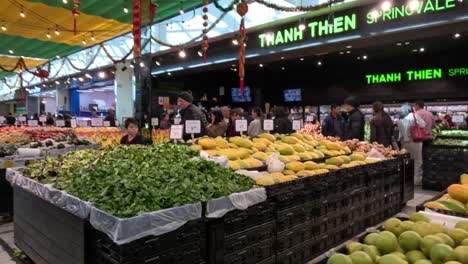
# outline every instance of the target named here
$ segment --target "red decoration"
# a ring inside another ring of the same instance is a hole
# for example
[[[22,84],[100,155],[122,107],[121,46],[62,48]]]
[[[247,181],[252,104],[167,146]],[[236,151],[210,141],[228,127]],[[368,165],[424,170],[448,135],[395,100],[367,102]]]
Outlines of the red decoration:
[[[81,1],[79,0],[73,0],[73,7],[71,11],[73,16],[73,31],[75,36],[77,32],[77,24],[76,19],[78,15],[79,17],[80,11],[78,9],[81,3]]]
[[[208,14],[208,9],[207,4],[208,6],[208,0],[203,0],[203,5],[205,6],[202,10],[204,14],[202,17],[204,21],[203,26],[206,28],[201,32],[203,32],[202,45],[203,55],[203,59],[206,64],[207,53],[207,50],[209,46],[208,42],[208,38],[206,34],[208,33],[207,26],[208,28],[208,17],[207,12]]]
[[[135,60],[141,56],[141,12],[140,14],[141,9],[140,0],[133,0],[133,7],[132,5],[133,11],[133,32],[132,30],[134,42],[134,47],[133,51]]]
[[[246,33],[244,19],[245,14],[248,12],[248,7],[247,3],[243,2],[242,2],[237,5],[237,10],[238,14],[242,16],[240,27],[239,49],[239,71],[238,71],[240,82],[240,93],[243,94],[244,92],[244,87],[245,67],[244,68],[245,61],[245,46],[244,42],[246,37]]]

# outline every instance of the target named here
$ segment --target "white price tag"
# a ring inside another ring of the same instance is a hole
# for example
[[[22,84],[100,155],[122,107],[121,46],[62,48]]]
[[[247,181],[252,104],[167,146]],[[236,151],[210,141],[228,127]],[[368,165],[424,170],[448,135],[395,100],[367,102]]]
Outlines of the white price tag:
[[[0,123],[1,123],[5,122],[6,118],[4,116],[0,116]]]
[[[103,126],[106,127],[110,127],[110,121],[103,121]]]
[[[119,123],[117,119],[115,122],[115,126],[118,127],[121,125]]]
[[[273,131],[274,129],[274,121],[271,119],[265,119],[263,125],[263,130],[268,131]]]
[[[91,126],[94,127],[102,127],[103,125],[103,119],[99,118],[91,118]]]
[[[21,122],[26,122],[26,117],[25,116],[21,116],[17,119]]]
[[[65,125],[65,121],[63,120],[56,120],[56,122],[55,122],[57,127],[64,127]],[[75,122],[75,126],[76,124],[76,120],[74,120]]]
[[[88,125],[87,121],[85,120],[80,120],[78,123],[79,127],[87,127]]]
[[[241,120],[236,120],[235,123],[235,128],[236,132],[246,132],[248,129],[248,125],[247,120],[243,119]]]
[[[306,115],[306,122],[313,122],[314,120],[313,116],[312,115],[308,115],[307,117]]]
[[[170,129],[170,139],[174,140],[178,140],[183,138],[183,125],[172,125]]]
[[[185,132],[188,134],[197,134],[201,133],[201,124],[200,120],[186,120],[185,123]]]
[[[77,120],[75,119],[73,119],[69,122],[71,122],[71,126],[72,128],[76,128],[77,126]]]
[[[301,120],[293,120],[292,124],[294,132],[295,131],[300,130],[301,128]]]
[[[159,126],[159,119],[157,118],[151,118],[151,126]]]
[[[164,103],[164,97],[160,96],[158,98],[158,103],[159,105],[163,105]]]
[[[174,120],[174,124],[179,125],[181,122],[181,118],[176,117]]]
[[[452,122],[455,123],[464,123],[464,116],[462,115],[453,115],[452,118]]]
[[[28,120],[27,124],[29,125],[27,126],[34,126],[32,127],[38,126],[38,121],[36,120]]]
[[[47,117],[43,116],[41,116],[40,118],[39,116],[39,120],[41,123],[45,123],[47,121]]]

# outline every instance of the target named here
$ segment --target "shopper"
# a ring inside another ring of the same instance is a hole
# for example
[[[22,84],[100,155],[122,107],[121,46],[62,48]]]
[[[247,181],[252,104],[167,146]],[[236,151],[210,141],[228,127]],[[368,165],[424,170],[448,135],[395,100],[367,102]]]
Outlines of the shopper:
[[[193,100],[193,96],[188,92],[184,92],[178,95],[177,102],[181,110],[180,109],[181,120],[181,124],[185,125],[185,121],[190,120],[199,120],[201,127],[201,133],[193,135],[196,137],[200,137],[206,135],[206,127],[208,123],[204,114],[198,107],[192,104]],[[186,134],[184,130],[184,140],[188,140],[191,139],[191,134]]]
[[[384,106],[382,102],[378,101],[373,104],[373,117],[370,123],[370,142],[376,142],[385,146],[386,147],[392,146],[392,140],[393,122],[389,115],[384,111]]]
[[[293,132],[292,127],[292,122],[289,120],[288,115],[284,107],[275,107],[273,111],[275,119],[274,120],[274,129],[273,133],[286,134],[292,133]]]
[[[221,111],[225,122],[227,123],[225,124],[229,124],[230,119],[230,115],[231,109],[227,106],[223,106],[222,108],[221,106]]]
[[[14,126],[16,123],[16,119],[13,115],[12,113],[8,113],[8,116],[6,118],[6,124],[10,126]]]
[[[260,134],[264,133],[264,131],[262,128],[263,113],[261,108],[257,107],[256,107],[252,109],[251,114],[253,119],[250,123],[248,127],[248,135],[253,138],[254,137],[258,136]]]
[[[91,118],[98,118],[97,111],[93,108],[91,111]]]
[[[208,136],[213,137],[224,136],[226,132],[227,128],[227,125],[224,120],[223,116],[221,112],[217,110],[216,110],[211,113],[211,122],[212,123],[207,126],[207,130]]]
[[[115,111],[113,109],[109,109],[107,115],[103,121],[109,121],[110,125],[110,127],[114,127],[116,126],[115,119]]]
[[[365,119],[363,113],[359,109],[359,102],[356,97],[351,96],[345,99],[344,103],[344,107],[348,114],[348,118],[345,127],[345,134],[344,139],[346,140],[357,139],[364,142],[364,133]]]
[[[337,137],[341,139],[345,138],[344,137],[344,123],[343,119],[341,115],[341,105],[335,103],[331,105],[330,110],[330,114],[324,119],[322,129],[322,133],[324,136],[328,136]]]
[[[442,124],[447,128],[451,128],[455,127],[455,125],[452,120],[452,118],[448,113],[446,116],[445,114],[443,121],[442,119]]]
[[[170,118],[168,113],[165,113],[161,114],[161,120],[159,124],[159,129],[164,129],[162,130],[170,129],[171,124],[170,123]]]
[[[46,125],[51,126],[55,125],[54,124],[54,120],[52,115],[49,111],[47,114]]]
[[[228,126],[227,133],[226,132],[227,137],[232,137],[241,135],[240,134],[240,132],[236,132],[236,120],[240,120],[242,117],[242,113],[241,109],[237,108],[236,109],[232,109],[230,112],[230,121]]]
[[[413,126],[424,128],[426,124],[422,118],[414,113],[410,105],[408,104],[403,104],[400,109],[400,120],[398,121],[399,137],[402,147],[408,151],[414,160],[415,164],[414,173],[414,177],[415,185],[421,186],[422,182],[422,142],[415,142],[413,139],[410,131]]]
[[[71,122],[72,116],[70,114],[66,113],[64,115],[64,119],[65,127],[71,127]]]
[[[427,138],[423,143],[423,147],[429,145],[432,140],[432,128],[434,127],[434,123],[433,114],[430,112],[424,109],[424,102],[421,100],[419,100],[414,103],[415,114],[425,121],[426,127],[425,125],[426,137]]]
[[[127,131],[127,135],[123,136],[120,143],[124,145],[138,144],[143,145],[144,143],[145,145],[143,136],[139,133],[139,126],[138,121],[134,118],[127,118],[125,122],[125,127]]]

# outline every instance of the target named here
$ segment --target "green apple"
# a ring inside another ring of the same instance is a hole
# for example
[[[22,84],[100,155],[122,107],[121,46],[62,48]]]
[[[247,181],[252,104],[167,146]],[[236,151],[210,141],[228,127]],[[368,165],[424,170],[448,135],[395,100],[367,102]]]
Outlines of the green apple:
[[[380,257],[377,263],[380,264],[408,264],[408,262],[395,255],[391,254],[390,254]]]
[[[428,222],[429,224],[430,220],[428,217],[421,213],[417,212],[415,213],[413,213],[410,217],[410,221],[417,222],[421,221],[424,222]]]
[[[390,254],[390,255],[394,255],[402,259],[403,260],[408,261],[408,260],[405,254],[404,254],[400,252],[393,252],[391,253]]]
[[[376,262],[378,256],[380,256],[380,253],[376,247],[372,245],[363,245],[362,251],[369,255],[374,262]]]
[[[399,236],[402,232],[403,231],[401,226],[402,222],[400,219],[395,218],[391,218],[387,220],[386,220],[383,225],[384,229],[391,232],[397,236]]]
[[[427,259],[426,257],[421,251],[417,250],[413,250],[406,253],[407,260],[408,258],[409,263],[413,264],[418,260],[423,259]]]
[[[468,264],[468,246],[459,246],[454,250],[456,258],[456,259],[463,264]]]
[[[348,254],[350,254],[356,251],[358,251],[362,250],[362,244],[358,242],[352,242],[348,244],[347,243],[347,247],[346,245],[348,252]]]
[[[433,264],[443,264],[449,261],[454,261],[457,259],[454,250],[449,246],[445,244],[437,244],[432,247],[431,252],[431,260]]]
[[[328,259],[327,264],[353,264],[351,259],[349,256],[339,253],[334,255]]]
[[[455,228],[455,229],[448,230],[447,234],[453,239],[456,245],[460,245],[464,239],[468,238],[468,232],[463,229],[459,228]]]
[[[464,246],[468,246],[468,238],[467,238],[463,240],[460,245]]]
[[[455,228],[458,228],[463,229],[468,232],[468,221],[464,220],[465,221],[460,221],[456,223]]]
[[[444,244],[446,244],[452,247],[453,248],[455,247],[455,243],[453,239],[449,236],[447,234],[439,233],[434,236],[436,236],[440,238],[444,241]]]
[[[433,234],[432,233],[432,229],[431,231],[432,226],[430,223],[424,222],[417,222],[413,225],[412,230],[418,233],[421,237],[425,237],[425,236]]]
[[[398,247],[398,242],[396,236],[392,233],[388,231],[384,231],[379,234],[379,235],[376,240],[376,246],[379,251],[383,254],[387,254],[396,251]]]
[[[375,241],[378,236],[378,233],[371,233],[367,235],[366,236],[364,239],[364,243],[368,245],[375,245]]]
[[[355,251],[357,252],[353,252],[350,256],[351,259],[353,264],[373,264],[373,260],[372,259],[369,255],[364,252],[360,251]]]
[[[413,264],[431,264],[433,263],[429,260],[425,259],[422,259],[417,261]]]
[[[420,244],[422,239],[420,235],[416,232],[412,231],[405,231],[398,237],[400,247],[406,252],[406,251],[417,250],[420,248]]]
[[[403,231],[407,231],[412,230],[412,228],[415,223],[415,222],[407,220],[408,221],[403,221],[401,224],[401,229],[402,227]]]
[[[443,225],[439,223],[429,223],[431,224],[431,228],[432,234],[445,233],[447,232],[447,228]]]
[[[434,235],[428,235],[422,239],[420,247],[423,253],[428,257],[430,257],[432,247],[437,244],[443,244],[444,241],[440,238]]]

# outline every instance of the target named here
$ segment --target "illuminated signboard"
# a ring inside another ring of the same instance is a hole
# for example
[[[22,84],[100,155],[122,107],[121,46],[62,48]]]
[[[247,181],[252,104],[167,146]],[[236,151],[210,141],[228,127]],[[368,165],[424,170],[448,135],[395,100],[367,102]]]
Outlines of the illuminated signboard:
[[[406,81],[432,80],[437,79],[442,79],[448,77],[461,77],[468,76],[468,67],[466,68],[451,68],[447,69],[439,68],[415,69],[412,69],[400,72],[393,72],[373,74],[365,74],[365,79],[367,84],[395,83]]]

